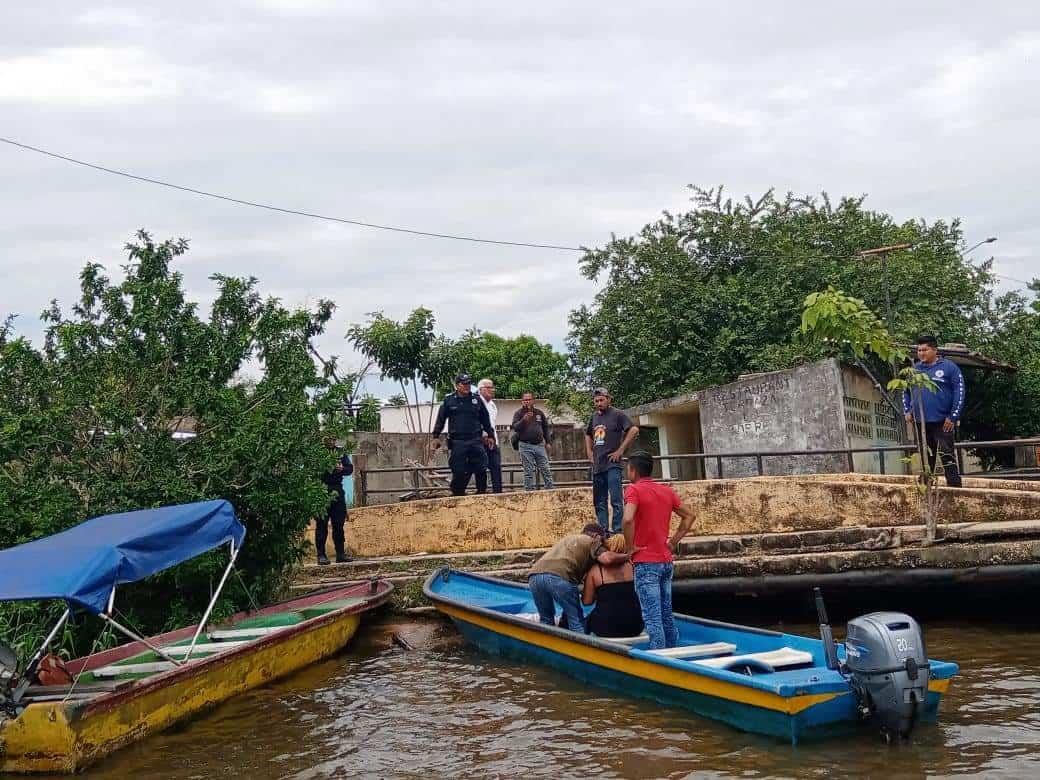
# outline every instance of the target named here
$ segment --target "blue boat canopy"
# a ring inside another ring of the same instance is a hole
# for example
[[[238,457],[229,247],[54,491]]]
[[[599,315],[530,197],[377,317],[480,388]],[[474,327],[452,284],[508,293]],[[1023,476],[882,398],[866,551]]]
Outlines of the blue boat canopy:
[[[117,584],[135,582],[232,541],[238,550],[245,536],[245,529],[227,500],[214,500],[108,515],[91,519],[60,533],[0,551],[0,601],[61,599],[97,614],[104,612],[112,592]]]

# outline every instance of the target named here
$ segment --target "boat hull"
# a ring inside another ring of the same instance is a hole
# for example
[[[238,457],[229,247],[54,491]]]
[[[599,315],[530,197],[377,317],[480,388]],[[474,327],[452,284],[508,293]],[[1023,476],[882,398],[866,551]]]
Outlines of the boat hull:
[[[594,639],[568,637],[566,632],[528,624],[488,610],[434,598],[437,609],[452,619],[464,638],[484,652],[524,662],[535,662],[562,672],[580,681],[681,708],[749,732],[767,735],[796,743],[803,740],[823,738],[855,730],[858,724],[857,700],[851,689],[783,696],[683,670],[676,663],[662,664],[607,646]],[[942,696],[949,686],[950,679],[931,679],[926,701],[919,714],[920,721],[927,722],[936,720]]]
[[[381,592],[361,604],[312,619],[238,648],[159,675],[124,689],[83,703],[45,702],[30,704],[17,719],[5,721],[0,728],[0,772],[27,773],[74,773],[118,749],[249,690],[285,676],[332,655],[345,646],[356,633],[363,612],[384,602],[389,596],[390,584],[381,582]],[[133,646],[116,654],[103,654],[82,664],[84,669],[96,668],[140,648]],[[316,603],[313,598],[291,601],[262,611],[268,614],[291,609],[302,603]],[[192,627],[156,638],[164,642],[190,636]],[[356,593],[357,587],[322,594],[329,600]]]

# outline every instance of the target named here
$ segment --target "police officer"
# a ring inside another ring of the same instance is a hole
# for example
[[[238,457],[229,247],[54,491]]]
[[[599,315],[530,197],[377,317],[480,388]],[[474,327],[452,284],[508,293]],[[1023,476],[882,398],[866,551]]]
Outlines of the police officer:
[[[453,495],[464,495],[471,475],[475,476],[478,495],[487,492],[487,448],[494,444],[494,432],[486,405],[471,391],[472,379],[467,373],[460,373],[456,378],[456,392],[445,398],[439,410],[432,433],[434,451],[441,445],[440,436],[447,422],[449,426],[448,446],[450,451],[449,463],[452,473],[450,487]]]

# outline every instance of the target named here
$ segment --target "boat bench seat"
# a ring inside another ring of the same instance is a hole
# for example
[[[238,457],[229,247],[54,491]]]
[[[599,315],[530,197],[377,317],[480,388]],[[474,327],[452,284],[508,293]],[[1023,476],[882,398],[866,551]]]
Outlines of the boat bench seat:
[[[644,633],[637,636],[625,637],[596,637],[605,641],[628,646],[632,646],[646,642],[649,642],[649,638],[648,634]]]
[[[251,643],[246,640],[240,641],[222,641],[211,643],[197,643],[192,654],[193,658],[199,655],[210,654],[224,652]],[[190,645],[174,645],[161,647],[163,652],[175,658],[179,658],[187,655]]]
[[[735,644],[724,642],[714,642],[701,644],[649,650],[647,652],[654,655],[677,659],[731,655],[737,649]]]
[[[259,626],[248,628],[226,629],[217,630],[209,632],[207,636],[211,640],[219,642],[226,640],[246,639],[252,637],[261,637],[281,631],[292,626],[287,625],[281,625],[277,626]]]
[[[124,663],[107,666],[92,670],[92,675],[97,679],[115,678],[127,675],[146,674],[157,674],[175,668],[175,664],[169,661],[153,661],[140,663]],[[189,663],[199,660],[193,658]]]
[[[714,668],[727,670],[746,666],[768,672],[783,668],[810,664],[814,661],[811,653],[786,647],[775,650],[757,653],[696,660],[692,662],[698,664]]]

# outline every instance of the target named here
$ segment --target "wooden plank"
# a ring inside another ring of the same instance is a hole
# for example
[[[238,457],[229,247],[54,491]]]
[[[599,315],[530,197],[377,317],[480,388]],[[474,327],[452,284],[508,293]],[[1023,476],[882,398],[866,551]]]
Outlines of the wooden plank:
[[[92,674],[97,678],[112,678],[130,674],[150,674],[163,672],[175,668],[174,663],[167,661],[157,661],[132,664],[119,664],[100,668],[92,671]]]
[[[249,644],[249,640],[241,641],[224,641],[208,643],[200,643],[196,645],[192,655],[194,657],[199,654],[212,654],[226,651]],[[186,656],[190,645],[175,645],[171,646],[166,646],[161,648],[164,652],[173,657],[178,658]]]
[[[253,637],[254,638],[264,636],[282,631],[292,626],[281,626],[259,627],[240,629],[225,629],[212,631],[208,634],[208,638],[215,641],[241,639]]]
[[[737,649],[735,644],[724,642],[716,642],[696,645],[682,646],[672,648],[652,649],[646,652],[659,656],[678,659],[713,656],[730,655]]]
[[[114,691],[133,684],[133,681],[121,680],[105,680],[86,683],[57,685],[37,685],[29,686],[26,691],[26,696],[67,694],[71,688],[75,692],[102,693]]]
[[[629,637],[596,637],[602,640],[622,645],[631,646],[649,641],[649,638],[648,634],[644,633],[637,636]]]

